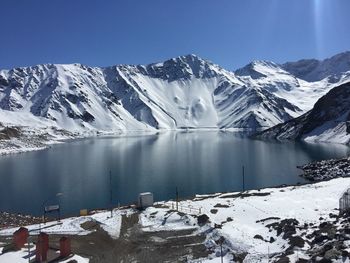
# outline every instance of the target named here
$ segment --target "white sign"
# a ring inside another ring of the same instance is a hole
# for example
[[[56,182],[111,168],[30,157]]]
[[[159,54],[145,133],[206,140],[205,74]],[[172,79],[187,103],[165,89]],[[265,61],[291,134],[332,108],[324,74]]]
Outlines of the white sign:
[[[52,205],[48,206],[45,206],[45,212],[49,212],[56,211],[60,209],[60,206],[58,205]]]

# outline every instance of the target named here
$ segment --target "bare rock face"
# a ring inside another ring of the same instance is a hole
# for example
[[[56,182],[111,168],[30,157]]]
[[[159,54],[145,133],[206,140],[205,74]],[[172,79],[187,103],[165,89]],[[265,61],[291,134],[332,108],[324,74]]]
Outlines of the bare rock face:
[[[15,127],[6,127],[2,129],[0,129],[0,140],[7,140],[13,138],[17,138],[19,137],[21,133],[19,129]]]
[[[198,221],[198,225],[201,226],[202,226],[209,222],[209,217],[205,214],[201,214],[203,215],[198,216],[197,221]]]

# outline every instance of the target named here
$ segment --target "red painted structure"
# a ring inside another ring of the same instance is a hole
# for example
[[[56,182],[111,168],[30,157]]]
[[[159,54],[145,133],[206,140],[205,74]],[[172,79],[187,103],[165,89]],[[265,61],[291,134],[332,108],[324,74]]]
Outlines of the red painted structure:
[[[68,257],[71,253],[71,246],[70,239],[66,237],[62,237],[60,240],[60,256],[63,258]]]
[[[40,233],[36,244],[36,261],[39,262],[43,262],[47,260],[47,254],[49,247],[49,235],[45,233]]]
[[[14,232],[13,237],[13,242],[16,250],[19,250],[24,247],[24,246],[27,242],[28,236],[29,236],[29,232],[27,228],[21,227],[16,231]]]

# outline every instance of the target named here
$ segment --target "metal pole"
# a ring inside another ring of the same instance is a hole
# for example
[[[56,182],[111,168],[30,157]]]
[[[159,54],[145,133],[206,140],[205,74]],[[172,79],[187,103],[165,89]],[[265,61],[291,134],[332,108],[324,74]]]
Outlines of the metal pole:
[[[28,263],[30,263],[30,234],[28,237],[28,242],[27,240],[28,244]]]
[[[221,263],[223,263],[223,255],[222,246],[222,242],[220,243],[221,253]]]
[[[113,215],[113,208],[112,193],[112,174],[110,169],[110,175],[109,173],[110,177],[110,204],[111,208],[110,206],[111,212],[111,218]]]
[[[176,185],[176,209],[178,212],[178,189]]]
[[[43,216],[44,226],[46,223],[46,208],[45,208],[48,201],[50,201],[51,198],[49,198],[45,200],[42,205],[43,211]],[[56,193],[55,197],[57,198],[63,195],[63,193],[59,192],[57,193]],[[60,220],[60,204],[58,205],[59,209],[59,222]],[[40,231],[41,233],[41,224],[39,224]],[[50,212],[49,210],[48,212]]]
[[[245,190],[245,175],[244,164],[242,167],[242,187],[244,193]]]

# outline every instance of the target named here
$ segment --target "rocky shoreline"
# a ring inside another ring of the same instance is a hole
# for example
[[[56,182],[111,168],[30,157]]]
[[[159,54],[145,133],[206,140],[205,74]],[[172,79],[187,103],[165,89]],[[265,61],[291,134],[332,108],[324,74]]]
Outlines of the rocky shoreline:
[[[340,259],[343,262],[349,259],[350,229],[350,221],[349,219],[350,213],[339,214],[335,213],[330,213],[328,219],[320,217],[318,222],[301,224],[297,219],[287,219],[264,225],[268,228],[277,232],[277,235],[288,241],[289,246],[283,253],[272,255],[273,262],[291,262],[291,258],[295,258],[295,262],[321,262],[330,263]],[[297,253],[307,255],[307,259],[299,255]],[[270,243],[274,242],[274,239],[269,241]]]
[[[0,228],[5,228],[21,226],[35,224],[42,222],[42,220],[40,217],[36,217],[29,215],[17,214],[13,213],[3,212],[0,211]]]
[[[336,159],[323,160],[321,161],[313,162],[297,167],[303,171],[302,177],[310,181],[314,182],[328,180],[340,177],[350,177],[350,157],[346,157],[348,158]]]

